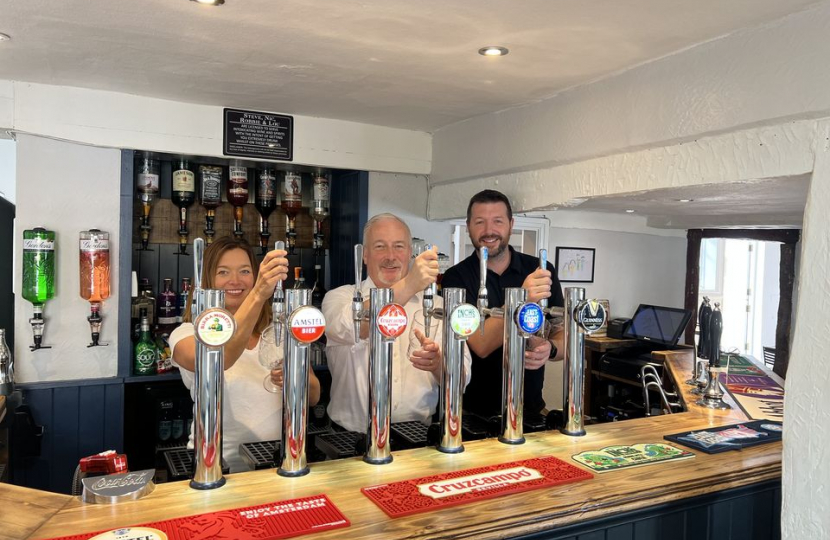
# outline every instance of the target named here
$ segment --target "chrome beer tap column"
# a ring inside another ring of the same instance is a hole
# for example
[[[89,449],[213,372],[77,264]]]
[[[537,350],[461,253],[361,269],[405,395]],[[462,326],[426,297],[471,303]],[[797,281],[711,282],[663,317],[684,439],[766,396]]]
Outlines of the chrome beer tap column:
[[[594,333],[604,325],[607,317],[605,309],[597,300],[585,300],[585,288],[565,288],[565,306],[566,322],[564,330],[564,339],[566,346],[564,358],[564,376],[563,403],[565,426],[560,430],[563,434],[573,436],[582,436],[586,434],[584,427],[584,344],[585,336]]]
[[[544,325],[544,315],[538,304],[526,302],[528,292],[522,288],[505,288],[504,323],[503,372],[500,442],[508,444],[521,444],[525,442],[523,434],[523,417],[525,342],[530,336],[537,333]]]
[[[284,342],[284,382],[282,392],[283,415],[281,444],[278,471],[279,476],[292,477],[306,475],[309,471],[306,454],[306,446],[310,352],[310,344],[321,338],[325,330],[325,319],[322,312],[311,304],[311,289],[292,289],[287,291],[287,311],[288,315],[285,325],[286,329]]]
[[[194,461],[194,476],[190,483],[191,488],[205,490],[221,487],[225,482],[221,469],[222,447],[222,397],[224,370],[223,347],[233,335],[237,326],[233,317],[224,307],[224,290],[202,290],[202,272],[204,241],[198,237],[194,242],[194,304],[192,308],[194,315],[194,332],[196,340],[196,352],[194,376],[195,396],[194,441],[195,452]]]
[[[366,451],[363,460],[371,464],[385,464],[393,461],[389,444],[391,409],[391,379],[394,342],[406,329],[408,322],[405,309],[398,304],[393,303],[393,290],[388,288],[370,290],[369,374],[369,403]]]
[[[443,328],[443,365],[439,405],[440,425],[440,439],[437,449],[445,453],[459,453],[464,451],[462,440],[462,410],[465,375],[464,370],[464,349],[467,338],[475,332],[480,323],[480,315],[475,306],[464,303],[466,290],[460,288],[447,288],[443,290],[444,305]]]

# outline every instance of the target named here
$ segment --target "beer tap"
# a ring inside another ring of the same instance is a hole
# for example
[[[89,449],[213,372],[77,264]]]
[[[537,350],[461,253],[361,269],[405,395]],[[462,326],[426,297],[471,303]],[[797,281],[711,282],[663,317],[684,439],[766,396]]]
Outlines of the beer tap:
[[[194,376],[194,474],[189,486],[195,489],[205,490],[221,487],[226,481],[222,473],[221,463],[222,447],[222,402],[224,371],[223,347],[233,336],[236,330],[236,322],[231,313],[224,309],[224,290],[202,290],[204,240],[198,237],[194,242],[194,287],[192,312],[194,316],[194,336],[196,340],[196,352]]]
[[[423,295],[422,307],[425,326],[424,334],[426,338],[430,338],[430,327],[432,316],[443,317],[443,311],[434,307],[434,297],[437,291],[437,287],[435,281],[425,288]],[[433,249],[432,244],[425,244],[424,251],[427,251]]]
[[[484,334],[484,322],[487,317],[504,318],[504,308],[489,308],[487,287],[486,286],[487,266],[489,250],[485,247],[481,247],[479,252],[480,258],[480,285],[477,300],[477,308],[480,314],[481,322],[479,328],[482,335]]]
[[[364,320],[368,320],[369,315],[369,311],[364,308],[364,300],[361,291],[363,256],[363,244],[355,244],[354,249],[355,288],[352,304],[353,319],[355,339],[355,343],[359,343],[360,337],[360,330],[361,324]]]
[[[439,409],[440,437],[437,449],[444,453],[459,453],[464,451],[462,440],[462,427],[463,394],[465,378],[464,367],[464,344],[469,336],[473,334],[480,324],[481,319],[477,307],[464,303],[466,291],[461,288],[444,288],[443,293],[444,302],[443,319],[443,363]]]
[[[283,280],[278,280],[274,291],[272,309],[272,316],[274,328],[276,346],[279,347],[282,342],[283,328],[285,320],[285,297]],[[285,241],[276,241],[274,250],[285,250]]]
[[[564,317],[565,313],[564,307],[554,306],[549,306],[549,302],[548,298],[542,298],[538,303],[544,314],[552,318],[560,318]],[[547,249],[539,249],[539,268],[543,270],[547,269]],[[541,337],[547,337],[547,325],[543,324],[538,335]]]

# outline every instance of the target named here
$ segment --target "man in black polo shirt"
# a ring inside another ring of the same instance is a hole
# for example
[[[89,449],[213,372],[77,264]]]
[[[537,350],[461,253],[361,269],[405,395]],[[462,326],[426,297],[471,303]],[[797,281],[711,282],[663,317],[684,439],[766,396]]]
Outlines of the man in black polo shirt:
[[[479,248],[487,246],[489,253],[486,283],[490,307],[503,307],[505,299],[504,288],[521,287],[528,291],[528,301],[533,303],[548,297],[550,306],[564,306],[564,300],[560,285],[553,266],[549,262],[546,270],[540,269],[538,258],[517,252],[508,244],[513,224],[512,210],[508,198],[498,191],[485,190],[471,197],[467,211],[467,228],[476,251],[463,261],[447,270],[442,279],[442,288],[461,288],[466,290],[466,301],[475,305],[480,283],[480,269]],[[467,341],[472,357],[472,378],[464,394],[464,409],[480,416],[488,418],[501,413],[503,334],[503,319],[490,317],[486,320],[484,334],[477,331]],[[532,336],[525,355],[524,416],[540,414],[546,406],[542,396],[545,363],[550,359],[562,358],[562,333],[560,328],[547,339]]]

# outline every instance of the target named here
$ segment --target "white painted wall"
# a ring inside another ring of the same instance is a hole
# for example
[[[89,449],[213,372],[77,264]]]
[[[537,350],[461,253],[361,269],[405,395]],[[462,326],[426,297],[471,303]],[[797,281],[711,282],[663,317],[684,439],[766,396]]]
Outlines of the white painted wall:
[[[104,91],[0,80],[0,128],[105,147],[126,148],[204,156],[222,157],[223,127],[223,107],[207,106]],[[333,168],[387,171],[428,174],[431,167],[431,136],[426,133],[322,118],[294,115],[294,163]]]
[[[16,167],[16,153],[15,142],[10,139],[4,139],[0,138],[0,196],[14,204],[16,199],[15,175]]]
[[[830,475],[827,470],[827,449],[830,444],[830,373],[825,359],[830,348],[830,246],[826,208],[830,205],[830,120],[820,124],[822,135],[818,141],[815,167],[806,208],[801,246],[801,260],[799,273],[798,296],[803,299],[798,303],[789,368],[785,388],[784,461],[782,530],[784,539],[830,538]]]
[[[24,230],[40,226],[56,232],[56,296],[45,304],[44,315],[46,322],[43,343],[54,348],[31,352],[28,347],[33,341],[28,319],[32,316],[32,305],[20,296],[22,273],[18,271],[14,275],[15,303],[15,374],[18,382],[30,382],[111,377],[117,374],[117,333],[119,196],[121,156],[118,150],[93,147],[21,134],[17,141],[17,203],[14,236],[17,246],[14,257],[15,268],[21,268],[22,256],[21,240]],[[79,296],[79,232],[94,227],[110,233],[111,295],[102,306],[103,325],[101,342],[110,343],[108,347],[87,348],[90,338],[88,321],[89,304]]]

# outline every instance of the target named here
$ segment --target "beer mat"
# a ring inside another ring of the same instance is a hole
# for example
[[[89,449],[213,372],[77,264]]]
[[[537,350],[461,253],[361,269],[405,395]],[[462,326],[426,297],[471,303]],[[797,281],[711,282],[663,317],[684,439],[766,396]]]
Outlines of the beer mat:
[[[733,375],[730,370],[729,374],[720,374],[719,380],[724,388],[747,416],[754,420],[783,421],[784,397],[784,389],[773,379],[765,375]]]
[[[711,454],[740,449],[747,447],[780,441],[782,440],[782,423],[765,420],[759,420],[686,432],[669,435],[663,437],[667,440]]]
[[[743,356],[721,353],[721,365],[726,367],[728,361],[728,373],[731,375],[765,375],[765,372],[749,359]]]
[[[694,458],[694,453],[663,443],[641,443],[628,446],[623,445],[606,447],[599,450],[590,450],[571,456],[575,461],[599,473],[610,471],[659,463]]]
[[[178,540],[202,540],[223,538],[237,540],[264,540],[288,538],[326,530],[346,527],[351,524],[325,494],[242,508],[220,511],[120,528],[123,534],[112,536],[124,540],[133,540],[130,530],[136,531],[140,530],[155,529],[167,536],[156,535],[161,539]],[[108,534],[107,530],[54,538],[50,540],[88,540],[98,535]],[[142,533],[137,538],[145,539],[149,537]]]
[[[530,490],[577,482],[593,478],[592,474],[554,457],[541,457],[531,459],[481,467],[362,488],[362,493],[384,511],[389,517],[394,518],[440,509]]]

